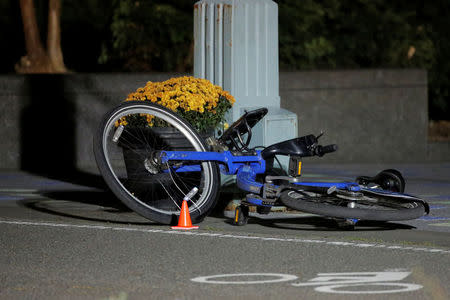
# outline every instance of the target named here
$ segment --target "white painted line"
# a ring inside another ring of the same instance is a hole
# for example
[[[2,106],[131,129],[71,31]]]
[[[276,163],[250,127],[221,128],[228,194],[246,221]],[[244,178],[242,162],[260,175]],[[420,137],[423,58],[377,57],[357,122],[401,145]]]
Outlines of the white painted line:
[[[227,284],[240,284],[238,285],[247,284],[258,284],[275,283],[295,280],[299,278],[295,275],[272,273],[239,273],[237,274],[223,274],[207,276],[202,276],[190,279],[192,281],[202,283]],[[274,279],[252,280],[246,280],[244,279],[237,281],[217,280],[221,278],[227,278],[228,277],[275,277]],[[215,278],[216,280],[211,280]]]
[[[423,288],[423,286],[417,284],[403,283],[395,283],[379,282],[381,283],[360,284],[338,285],[330,285],[320,286],[315,288],[316,291],[325,293],[344,294],[383,294],[390,293],[409,292],[418,290]],[[372,290],[374,291],[366,290],[361,291],[353,290],[343,290],[342,288],[348,287],[352,288],[356,287],[360,287],[365,287],[375,286],[390,287],[397,287],[390,290]]]
[[[309,239],[291,238],[267,237],[243,235],[237,235],[216,233],[202,232],[173,231],[171,230],[155,229],[128,227],[118,227],[94,225],[83,225],[59,223],[38,222],[20,221],[16,221],[0,219],[0,224],[4,224],[30,226],[51,227],[62,228],[83,229],[106,230],[123,231],[149,233],[157,233],[175,235],[184,235],[199,236],[223,238],[240,239],[249,239],[261,241],[280,242],[302,243],[309,244],[321,244],[325,245],[364,248],[380,248],[404,251],[411,251],[433,253],[450,254],[450,250],[432,248],[404,246],[393,246],[381,244],[362,243],[318,240]]]
[[[36,189],[19,189],[21,188],[14,189],[6,188],[2,188],[1,187],[0,192],[9,193],[29,193],[34,194],[32,193],[37,193],[40,191]]]

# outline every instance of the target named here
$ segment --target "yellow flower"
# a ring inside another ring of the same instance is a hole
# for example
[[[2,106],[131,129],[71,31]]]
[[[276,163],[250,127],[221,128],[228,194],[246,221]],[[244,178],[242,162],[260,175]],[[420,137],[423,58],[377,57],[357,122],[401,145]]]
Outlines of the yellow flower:
[[[138,100],[143,101],[150,101],[164,106],[180,114],[193,123],[194,127],[196,122],[208,123],[208,118],[213,115],[219,114],[219,119],[215,116],[214,120],[218,120],[223,119],[223,114],[235,101],[234,97],[220,87],[205,79],[183,76],[185,77],[172,78],[163,82],[147,82],[144,87],[138,88],[136,92],[128,94],[126,101]],[[149,126],[153,126],[153,117],[147,116],[147,122]],[[194,112],[202,114],[202,119],[194,114],[185,115],[186,112]],[[218,104],[222,106],[218,110]],[[127,122],[124,118],[123,122]],[[123,124],[121,119],[120,124]]]
[[[129,123],[126,121],[126,117],[123,117],[121,118],[115,122],[115,127],[119,127],[121,125],[125,126]]]

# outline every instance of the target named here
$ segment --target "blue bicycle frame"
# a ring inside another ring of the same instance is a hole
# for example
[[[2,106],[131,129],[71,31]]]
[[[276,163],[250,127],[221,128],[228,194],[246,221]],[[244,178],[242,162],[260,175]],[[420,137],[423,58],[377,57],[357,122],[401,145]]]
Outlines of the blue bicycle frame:
[[[220,163],[220,169],[222,174],[231,175],[237,175],[236,179],[237,185],[242,190],[257,194],[261,193],[264,184],[255,180],[257,174],[263,174],[266,170],[266,164],[261,155],[261,151],[256,150],[256,155],[234,156],[231,151],[215,152],[174,151],[160,151],[160,158],[163,165],[171,161],[194,161],[198,162],[207,161],[214,161]],[[334,187],[354,192],[361,190],[357,183],[353,182],[293,182],[296,184],[307,186],[329,188]],[[175,172],[189,172],[200,171],[200,165],[187,165],[174,168]]]

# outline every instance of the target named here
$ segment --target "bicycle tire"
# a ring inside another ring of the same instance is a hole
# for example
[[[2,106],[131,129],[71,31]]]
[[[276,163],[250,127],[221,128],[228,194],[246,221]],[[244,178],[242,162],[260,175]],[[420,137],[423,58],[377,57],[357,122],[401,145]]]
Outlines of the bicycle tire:
[[[195,151],[206,151],[207,147],[203,139],[190,124],[177,114],[162,106],[148,102],[138,101],[127,101],[115,108],[105,115],[94,137],[94,153],[98,168],[106,183],[113,193],[128,207],[137,213],[150,220],[164,224],[176,224],[179,215],[183,197],[195,186],[199,189],[197,195],[188,203],[190,216],[193,223],[199,223],[213,209],[217,201],[218,190],[220,186],[220,176],[217,164],[213,162],[197,162],[200,167],[200,172],[175,172],[172,165],[167,164],[165,172],[161,170],[153,170],[149,159],[154,151],[161,150],[177,150],[174,141],[183,144],[184,150]],[[172,134],[158,134],[156,128],[148,126],[149,117],[154,123],[163,123],[172,129],[168,130],[176,135],[176,140]],[[125,124],[119,132],[118,128],[125,118],[139,122],[141,127]],[[124,159],[129,153],[132,158]]]
[[[363,203],[368,199],[355,203],[356,207],[352,208],[347,206],[345,199],[330,195],[324,195],[316,197],[309,197],[301,193],[303,192],[292,190],[284,190],[280,196],[280,201],[286,206],[296,210],[329,217],[342,218],[348,218],[375,221],[395,221],[415,219],[424,215],[426,211],[423,202],[411,200],[407,201],[401,201],[387,198],[370,195],[371,202],[369,206]]]

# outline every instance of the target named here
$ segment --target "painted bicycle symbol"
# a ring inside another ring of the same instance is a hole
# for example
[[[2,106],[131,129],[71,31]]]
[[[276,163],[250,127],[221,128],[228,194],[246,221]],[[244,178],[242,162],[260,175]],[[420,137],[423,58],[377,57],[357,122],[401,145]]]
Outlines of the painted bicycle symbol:
[[[372,294],[393,293],[414,291],[422,288],[422,285],[398,282],[404,279],[410,275],[411,272],[387,271],[385,272],[363,272],[341,273],[320,273],[314,278],[307,282],[293,283],[292,286],[301,287],[314,286],[316,291],[327,293],[352,294]],[[376,287],[379,289],[374,289]]]
[[[355,272],[333,273],[318,273],[316,277],[304,282],[290,283],[295,287],[314,287],[315,291],[326,293],[349,294],[373,294],[394,293],[415,291],[420,289],[424,286],[418,284],[399,282],[403,280],[411,274],[411,272],[405,271],[385,271],[383,272]],[[230,285],[278,283],[297,280],[299,278],[294,275],[274,273],[239,273],[237,274],[223,274],[207,276],[201,276],[190,280],[199,283],[218,284],[226,284]]]

